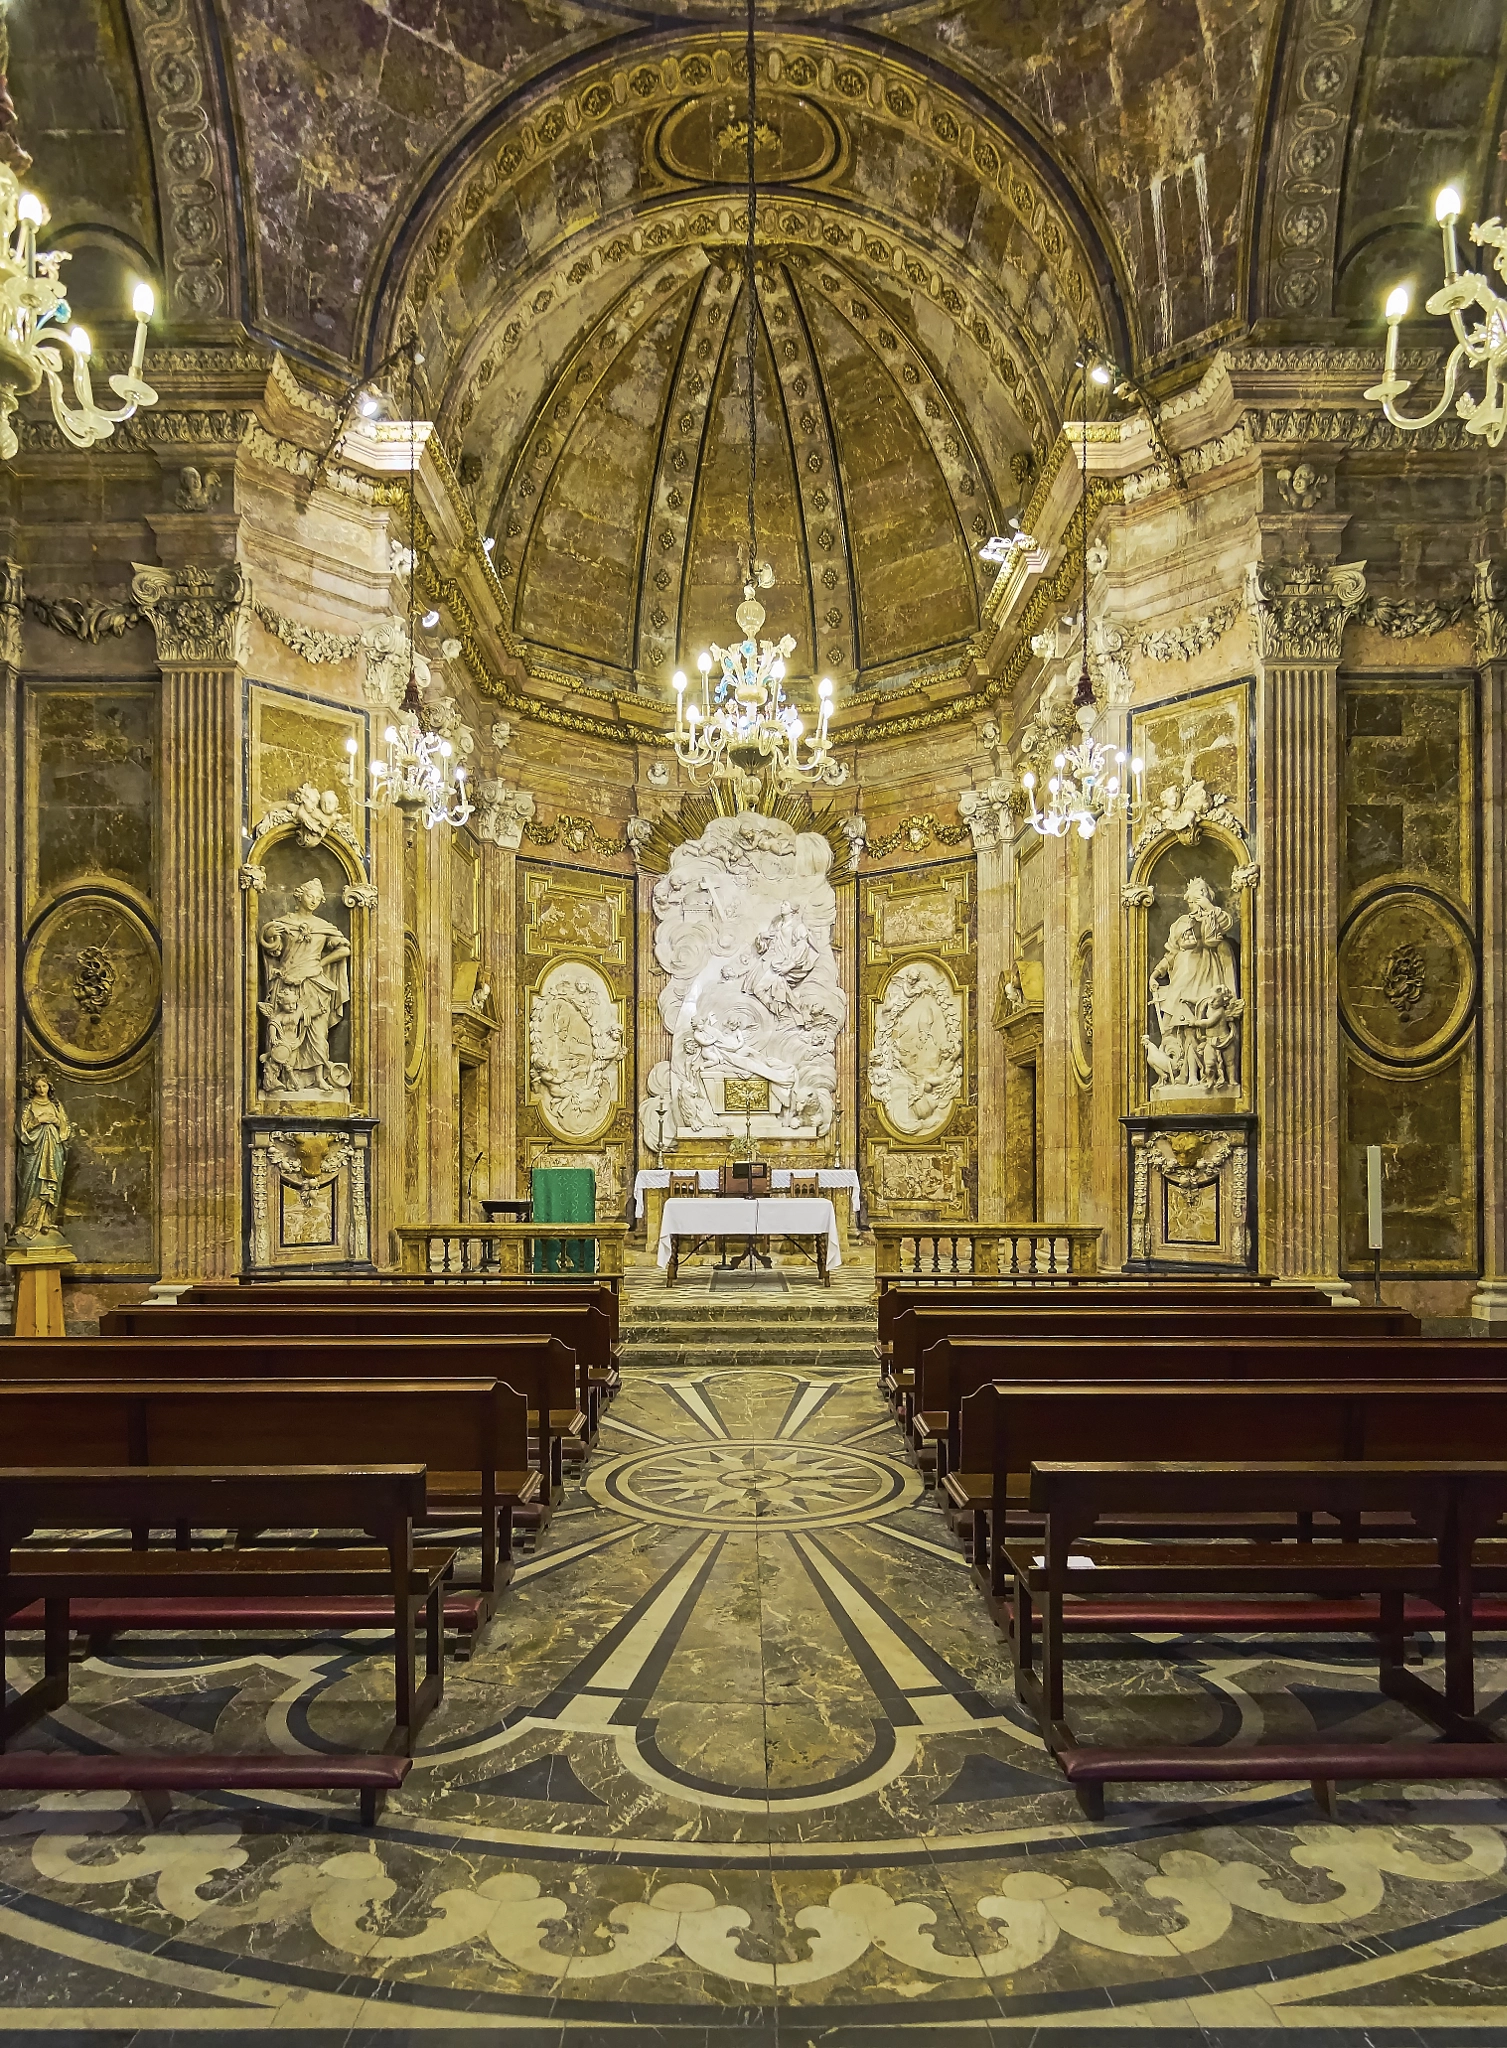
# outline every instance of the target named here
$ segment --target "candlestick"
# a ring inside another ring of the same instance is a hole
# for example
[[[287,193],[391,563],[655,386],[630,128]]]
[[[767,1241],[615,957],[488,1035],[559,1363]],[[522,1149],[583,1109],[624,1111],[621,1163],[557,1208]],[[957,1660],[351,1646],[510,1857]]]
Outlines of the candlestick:
[[[1374,1252],[1380,1252],[1383,1243],[1382,1196],[1382,1157],[1380,1145],[1367,1146],[1368,1248]]]

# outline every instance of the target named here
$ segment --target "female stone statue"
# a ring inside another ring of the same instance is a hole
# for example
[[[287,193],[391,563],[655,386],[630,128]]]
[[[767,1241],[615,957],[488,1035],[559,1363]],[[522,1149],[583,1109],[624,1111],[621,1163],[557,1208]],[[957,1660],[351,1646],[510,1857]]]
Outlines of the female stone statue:
[[[351,1066],[331,1059],[330,1036],[350,1001],[350,943],[335,925],[315,915],[325,899],[322,883],[315,877],[293,891],[296,907],[263,926],[260,936],[267,994],[257,1007],[265,1020],[262,1087],[264,1095],[309,1099],[343,1099],[351,1084]]]
[[[19,1239],[39,1239],[56,1232],[67,1146],[75,1132],[45,1073],[32,1079],[18,1122],[17,1139],[18,1218],[16,1234]]]
[[[1164,954],[1152,969],[1149,986],[1160,1029],[1160,1047],[1147,1036],[1143,1042],[1149,1064],[1163,1083],[1180,1088],[1223,1089],[1237,1084],[1233,1070],[1235,1037],[1232,1021],[1242,1013],[1235,953],[1228,937],[1235,923],[1232,914],[1217,903],[1206,880],[1195,876],[1185,891],[1186,912],[1170,928]]]

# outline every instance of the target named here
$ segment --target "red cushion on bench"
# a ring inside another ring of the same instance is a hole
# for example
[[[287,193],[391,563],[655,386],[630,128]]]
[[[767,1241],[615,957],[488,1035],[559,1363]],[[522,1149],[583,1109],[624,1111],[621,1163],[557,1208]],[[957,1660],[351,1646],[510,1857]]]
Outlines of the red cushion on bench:
[[[374,1754],[302,1756],[210,1754],[186,1755],[152,1754],[83,1755],[24,1751],[0,1753],[0,1789],[34,1791],[111,1789],[185,1791],[204,1789],[265,1789],[344,1788],[396,1790],[412,1768],[412,1759],[404,1755]]]
[[[1279,1745],[1251,1749],[1169,1748],[1140,1751],[1065,1746],[1056,1753],[1068,1783],[1254,1781],[1337,1779],[1374,1780],[1412,1778],[1507,1778],[1507,1744],[1439,1742],[1432,1744],[1358,1745],[1353,1749],[1319,1744]]]

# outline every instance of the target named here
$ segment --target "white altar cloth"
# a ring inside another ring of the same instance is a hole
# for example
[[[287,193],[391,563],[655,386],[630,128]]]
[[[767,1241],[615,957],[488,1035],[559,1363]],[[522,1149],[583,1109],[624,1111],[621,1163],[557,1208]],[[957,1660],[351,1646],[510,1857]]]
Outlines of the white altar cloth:
[[[635,1175],[634,1190],[635,1214],[641,1218],[645,1212],[644,1193],[646,1189],[667,1189],[670,1183],[670,1171],[666,1169],[642,1169]],[[855,1213],[858,1205],[859,1184],[856,1170],[849,1168],[821,1168],[816,1171],[820,1189],[850,1188]],[[719,1186],[719,1169],[697,1169],[700,1188],[707,1193],[715,1193]],[[789,1187],[792,1168],[774,1168],[771,1173],[771,1187],[777,1190]],[[812,1169],[796,1169],[807,1173]]]
[[[675,1236],[734,1237],[826,1236],[828,1271],[841,1265],[841,1249],[832,1202],[825,1198],[781,1198],[754,1200],[718,1197],[675,1197],[664,1204],[656,1261],[661,1268],[669,1267]]]

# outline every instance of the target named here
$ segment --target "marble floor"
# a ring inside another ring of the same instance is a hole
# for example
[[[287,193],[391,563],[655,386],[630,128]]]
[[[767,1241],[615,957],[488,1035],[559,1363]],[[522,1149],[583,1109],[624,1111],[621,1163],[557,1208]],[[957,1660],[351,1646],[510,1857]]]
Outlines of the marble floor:
[[[1454,2043],[1507,2039],[1507,1812],[1485,1787],[1358,1787],[1327,1822],[1302,1788],[1210,1787],[1112,1801],[1106,1825],[1085,1823],[1011,1692],[1005,1651],[875,1392],[865,1291],[854,1274],[824,1297],[798,1274],[773,1298],[692,1281],[673,1314],[637,1285],[630,1363],[594,1456],[518,1575],[475,1659],[454,1666],[408,1783],[369,1836],[345,1806],[302,1797],[179,1799],[163,1827],[148,1828],[127,1795],[0,1797],[0,2037],[161,2043],[273,2033],[323,2043],[492,2035],[511,2043],[872,2044],[936,2040],[1100,2042],[1128,2030],[1162,2042]],[[78,1668],[72,1704],[21,1739],[50,1747],[365,1747],[383,1739],[384,1641],[355,1634],[314,1640],[135,1638]],[[1368,1736],[1411,1725],[1372,1685],[1363,1644],[1298,1638],[1079,1642],[1072,1696],[1084,1726],[1219,1745],[1332,1729]]]

